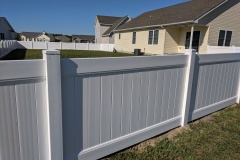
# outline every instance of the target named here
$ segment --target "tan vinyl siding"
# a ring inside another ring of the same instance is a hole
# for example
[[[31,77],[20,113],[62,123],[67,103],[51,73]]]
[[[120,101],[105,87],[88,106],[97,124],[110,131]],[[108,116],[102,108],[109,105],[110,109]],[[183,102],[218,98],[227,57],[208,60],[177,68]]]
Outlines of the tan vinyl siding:
[[[195,31],[200,31],[200,35],[199,48],[199,53],[202,54],[206,53],[207,49],[207,47],[209,31],[208,27],[204,27],[196,26],[194,28]],[[178,49],[178,53],[184,53],[185,49],[186,34],[187,32],[191,32],[191,28],[190,26],[188,27],[181,27],[180,30],[180,36]]]
[[[148,42],[149,30],[140,31],[136,31],[136,44],[132,44],[132,38],[133,32],[121,32],[121,39],[119,39],[119,33],[115,33],[115,47],[117,51],[122,52],[133,52],[135,48],[136,49],[141,49],[141,51],[146,53],[149,54],[163,54],[164,48],[165,34],[165,30],[163,29],[159,29],[158,44],[153,44],[149,45]]]
[[[233,0],[230,2],[225,6],[218,10],[213,14],[219,14],[219,16],[211,21],[209,24],[210,28],[209,33],[210,34],[208,44],[212,46],[216,46],[218,45],[219,31],[222,30],[226,30],[233,31],[232,36],[231,44],[229,45],[240,46],[240,20],[239,22],[240,14],[240,3],[239,3],[234,6],[230,8],[226,8],[233,3],[239,2],[240,1]]]
[[[164,53],[178,53],[178,49],[179,37],[180,28],[174,27],[172,28],[167,28],[166,31],[165,42]]]

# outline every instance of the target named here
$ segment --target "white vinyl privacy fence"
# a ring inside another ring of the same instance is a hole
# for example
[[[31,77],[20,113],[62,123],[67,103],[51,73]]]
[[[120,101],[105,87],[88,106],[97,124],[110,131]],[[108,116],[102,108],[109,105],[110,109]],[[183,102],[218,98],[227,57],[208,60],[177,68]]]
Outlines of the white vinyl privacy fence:
[[[230,46],[232,47],[220,46],[207,46],[207,54],[222,53],[240,53],[240,47]]]
[[[240,53],[232,54],[220,54],[196,55],[194,51],[188,50],[186,55],[112,58],[74,59],[60,59],[59,51],[44,51],[44,60],[20,61],[8,61],[0,62],[0,133],[0,158],[4,160],[78,160],[95,159],[100,158],[167,131],[179,126],[184,126],[189,122],[235,103],[239,103],[240,88],[239,84],[240,70]]]
[[[23,41],[17,41],[17,48],[20,49],[46,49],[50,50],[54,49],[67,50],[92,50],[107,51],[112,52],[114,47],[114,44],[104,44],[86,43],[79,43],[55,42],[41,42]]]
[[[5,56],[13,50],[15,50],[17,46],[16,43],[17,45],[17,41],[13,40],[8,40],[4,41],[0,41],[0,58],[4,57]]]

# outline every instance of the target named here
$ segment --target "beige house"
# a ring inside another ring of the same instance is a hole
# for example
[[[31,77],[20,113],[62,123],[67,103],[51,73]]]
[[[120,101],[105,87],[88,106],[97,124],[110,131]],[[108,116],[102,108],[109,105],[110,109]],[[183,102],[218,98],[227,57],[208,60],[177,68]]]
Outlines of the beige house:
[[[53,35],[54,34],[49,34],[45,32],[24,32],[20,33],[21,42],[22,41],[34,41],[45,42],[43,41],[54,42],[55,40],[55,39]]]
[[[95,36],[93,35],[72,35],[72,42],[79,43],[94,43],[95,39]]]
[[[115,49],[120,52],[132,52],[136,49],[139,49],[143,52],[151,54],[178,53],[184,53],[184,50],[191,48],[196,49],[198,53],[203,54],[207,52],[207,46],[240,46],[240,5],[239,0],[191,0],[191,1],[160,9],[144,13],[127,23],[119,27],[115,31]]]
[[[114,42],[114,32],[116,28],[122,25],[131,20],[130,17],[127,16],[123,17],[104,16],[97,15],[95,22],[95,43],[108,43],[113,44]]]

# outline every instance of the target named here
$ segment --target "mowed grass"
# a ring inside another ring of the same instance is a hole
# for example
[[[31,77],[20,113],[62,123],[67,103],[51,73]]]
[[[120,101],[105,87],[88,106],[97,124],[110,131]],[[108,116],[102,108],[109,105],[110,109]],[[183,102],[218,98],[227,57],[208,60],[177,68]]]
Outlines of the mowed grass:
[[[117,53],[101,51],[91,51],[73,50],[60,50],[61,56],[61,58],[83,58],[100,57],[114,57],[131,56],[136,56],[132,54],[121,53]],[[1,59],[4,60],[13,60],[30,59],[42,59],[42,50],[30,49],[26,50],[20,49],[18,49],[13,51],[6,56]]]
[[[116,160],[158,160],[162,159],[171,160],[175,159],[182,160],[240,160],[240,105],[234,105],[230,107],[198,121],[192,123],[185,128],[174,129],[178,131],[177,132],[173,130],[166,134],[152,139],[137,145],[131,148],[121,152],[115,154],[103,159]]]

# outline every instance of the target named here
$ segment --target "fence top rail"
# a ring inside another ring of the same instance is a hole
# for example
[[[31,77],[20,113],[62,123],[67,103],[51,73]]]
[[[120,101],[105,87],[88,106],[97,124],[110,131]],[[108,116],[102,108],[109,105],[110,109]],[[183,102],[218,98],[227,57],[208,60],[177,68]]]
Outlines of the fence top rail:
[[[19,79],[26,79],[40,77],[45,77],[45,69],[44,71],[45,61],[43,60],[19,60],[15,61],[0,61],[0,81],[4,80]]]
[[[199,64],[215,63],[216,62],[225,62],[236,61],[240,61],[240,53],[228,53],[224,54],[222,53],[220,54],[208,54],[198,55],[199,60]]]
[[[186,65],[187,61],[187,55],[179,55],[175,56],[152,56],[134,57],[102,58],[90,58],[68,59],[62,59],[61,62],[61,67],[62,75],[66,76],[67,75],[83,74],[101,72],[115,72],[128,70],[132,70],[145,69],[152,68],[173,67],[181,67]]]

